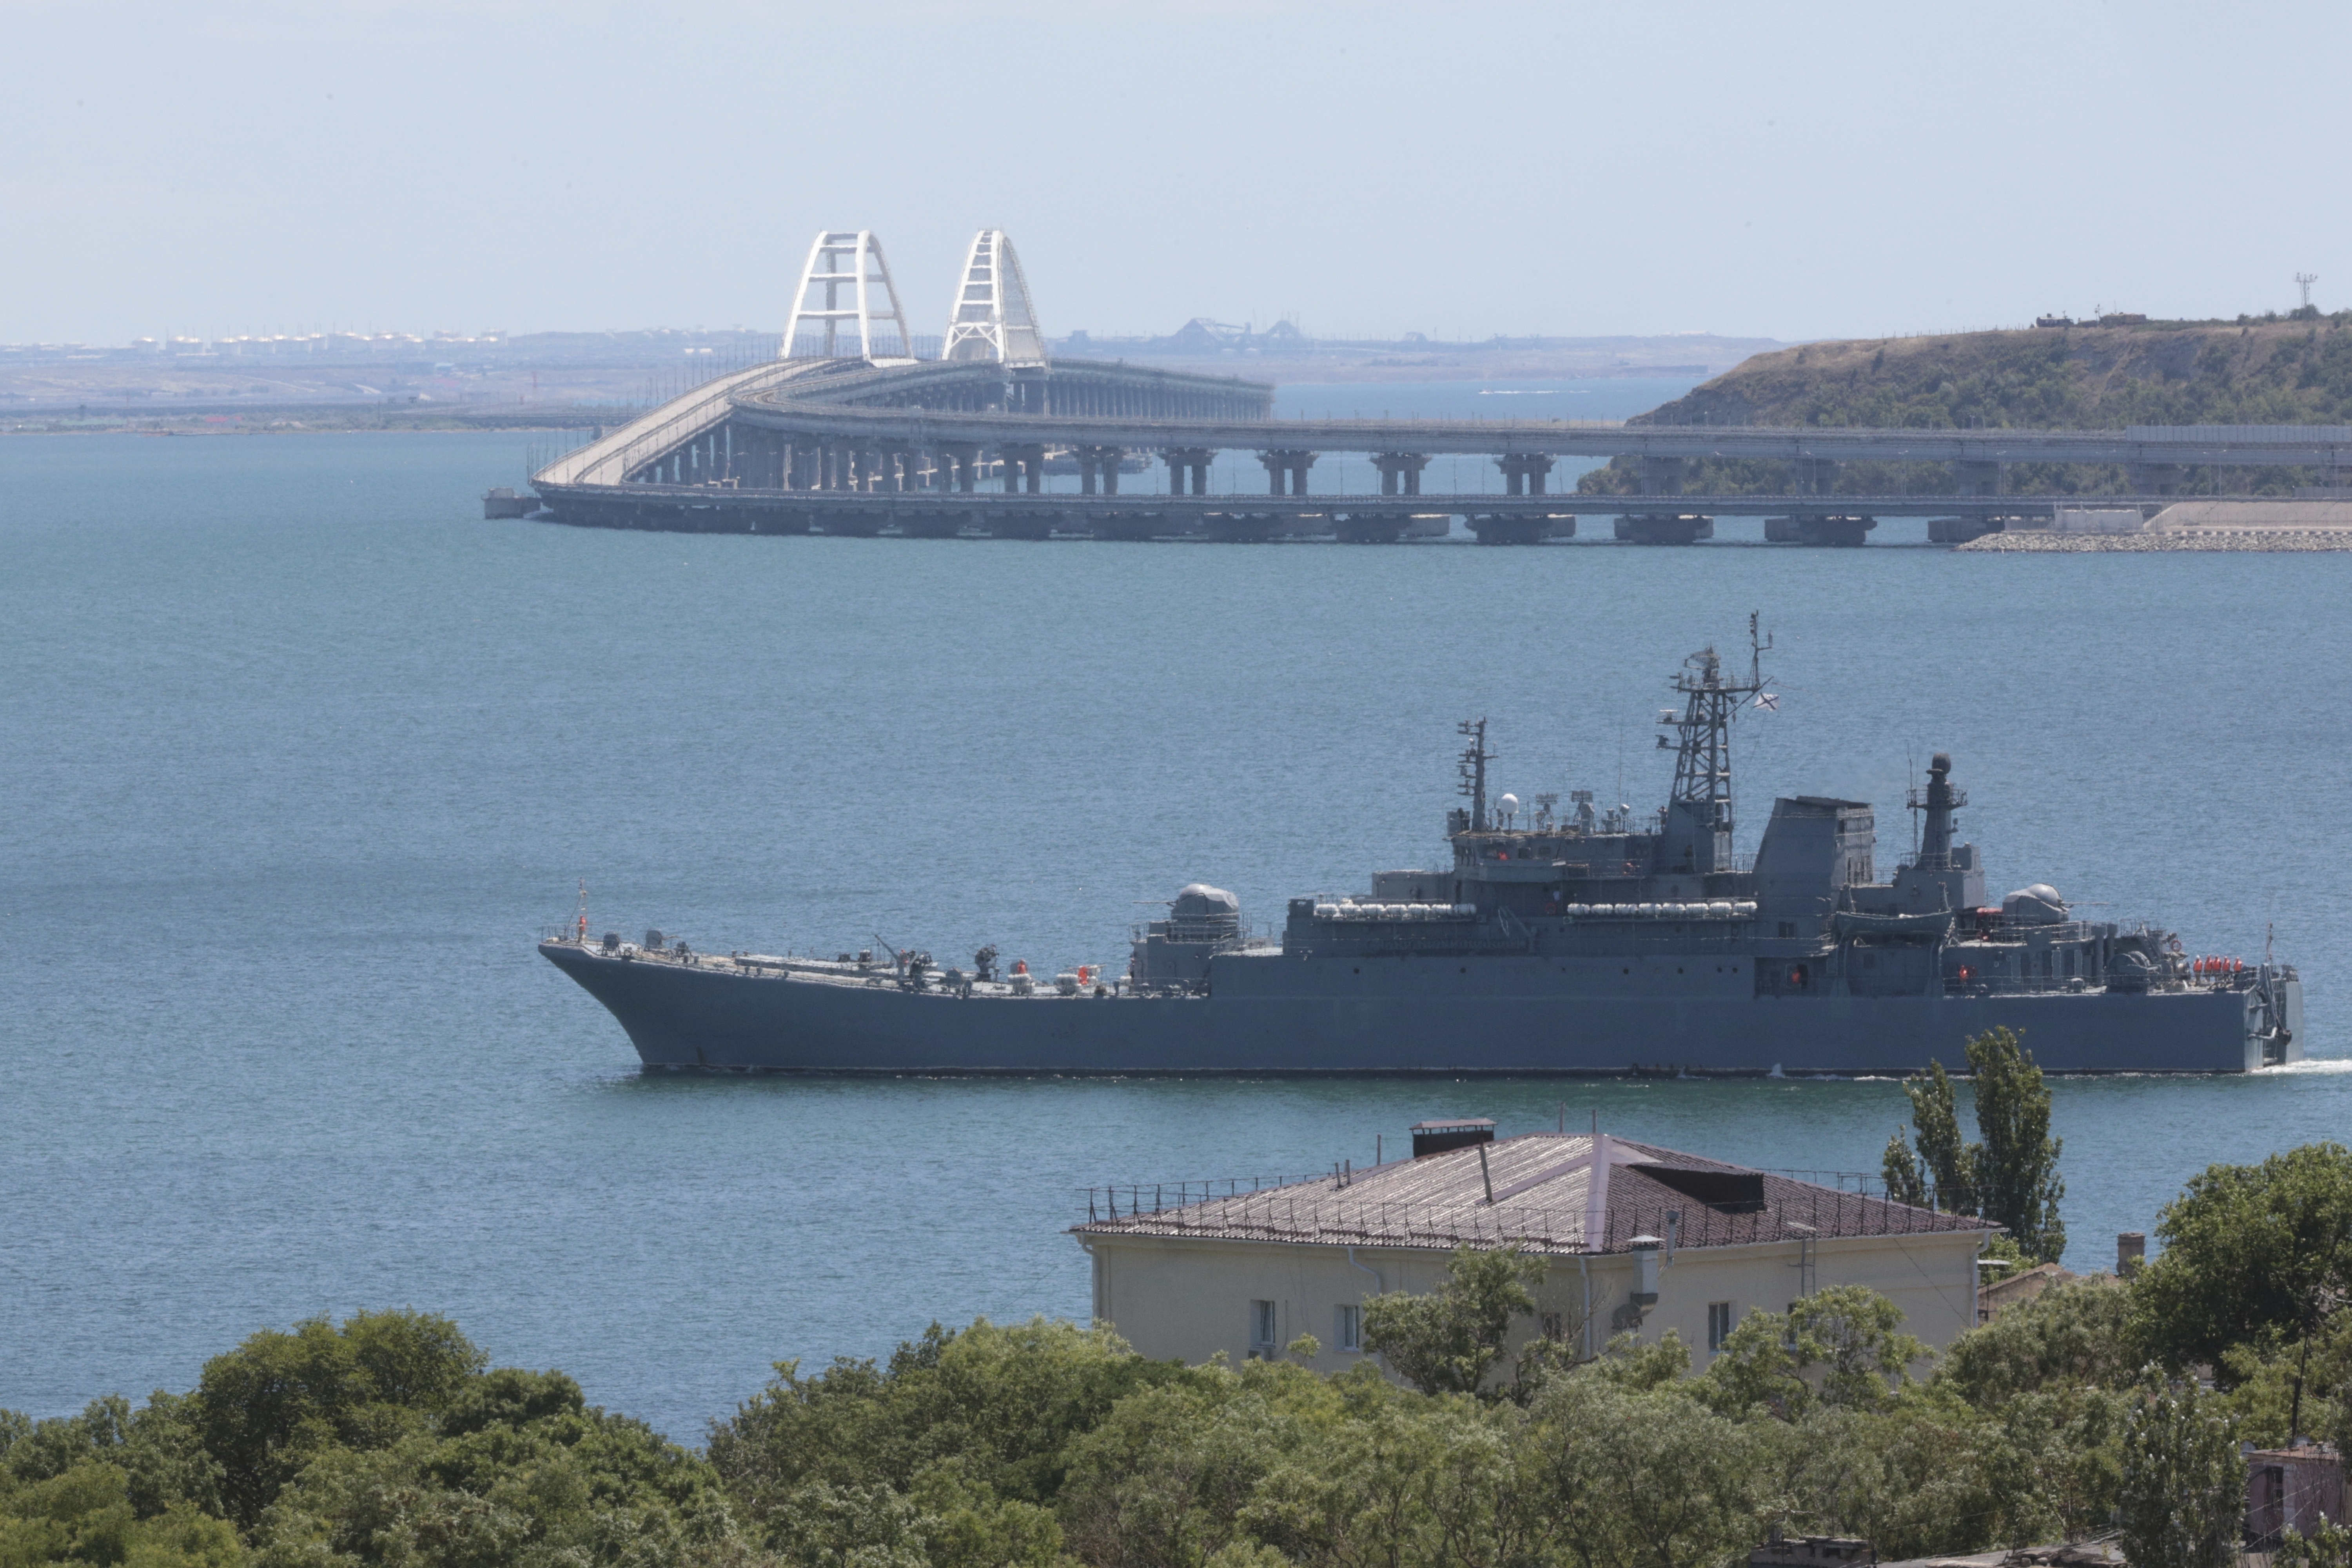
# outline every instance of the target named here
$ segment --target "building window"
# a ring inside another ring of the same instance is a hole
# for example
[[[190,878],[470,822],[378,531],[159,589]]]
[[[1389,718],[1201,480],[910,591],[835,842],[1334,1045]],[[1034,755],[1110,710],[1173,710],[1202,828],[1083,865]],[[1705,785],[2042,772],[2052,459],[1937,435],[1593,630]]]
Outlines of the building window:
[[[1276,1303],[1271,1300],[1253,1300],[1250,1305],[1250,1353],[1254,1356],[1270,1357],[1275,1353],[1278,1342],[1278,1318]]]
[[[1538,1318],[1538,1327],[1541,1337],[1549,1341],[1558,1342],[1565,1339],[1564,1316],[1558,1312],[1542,1312]]]
[[[1707,1308],[1707,1348],[1710,1353],[1721,1352],[1733,1329],[1733,1303],[1729,1301],[1711,1302]]]
[[[1335,1310],[1335,1328],[1334,1338],[1337,1350],[1344,1352],[1361,1352],[1361,1309],[1360,1305],[1339,1305]]]

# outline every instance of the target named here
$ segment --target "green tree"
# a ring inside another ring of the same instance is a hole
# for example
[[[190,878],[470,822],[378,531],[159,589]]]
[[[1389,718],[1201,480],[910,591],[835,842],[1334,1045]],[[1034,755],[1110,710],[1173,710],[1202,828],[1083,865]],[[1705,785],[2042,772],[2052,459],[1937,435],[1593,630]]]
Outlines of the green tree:
[[[0,1563],[11,1568],[59,1564],[78,1568],[118,1564],[132,1568],[242,1568],[247,1554],[235,1531],[224,1520],[209,1517],[184,1502],[143,1518],[131,1501],[129,1476],[119,1466],[87,1460],[40,1479],[18,1485],[0,1499]]]
[[[1393,1290],[1367,1300],[1361,1326],[1365,1348],[1379,1353],[1391,1369],[1424,1393],[1478,1393],[1501,1358],[1513,1320],[1535,1311],[1534,1288],[1541,1283],[1548,1269],[1545,1260],[1524,1254],[1516,1247],[1484,1251],[1465,1245],[1456,1249],[1443,1284],[1423,1296]]]
[[[1916,1154],[1897,1129],[1883,1155],[1882,1169],[1890,1199],[1962,1215],[1979,1215],[2005,1227],[2021,1256],[2034,1262],[2056,1262],[2066,1241],[2059,1209],[2064,1185],[2056,1170],[2063,1142],[2050,1137],[2051,1096],[2041,1070],[2011,1029],[1999,1027],[1966,1041],[1979,1141],[1962,1141],[1954,1084],[1938,1060],[1903,1085],[1912,1107]]]
[[[331,1447],[379,1447],[423,1428],[472,1381],[486,1360],[448,1319],[428,1313],[390,1310],[357,1313],[338,1327],[322,1317],[298,1322],[290,1331],[263,1331],[205,1363],[194,1399],[194,1423],[205,1450],[221,1468],[221,1494],[229,1518],[249,1531],[285,1484],[318,1452]]]
[[[2273,1568],[2352,1568],[2352,1530],[2322,1519],[2314,1533],[2307,1537],[2290,1528],[2286,1532],[2272,1560]]]
[[[1764,1475],[1755,1429],[1710,1410],[1682,1383],[1637,1393],[1609,1378],[1580,1373],[1556,1380],[1538,1395],[1531,1410],[1529,1478],[1541,1479],[1541,1502],[1570,1557],[1582,1568],[1688,1568],[1723,1562],[1756,1539],[1763,1502],[1759,1484]]]
[[[2153,1388],[2132,1413],[2125,1432],[2118,1510],[2125,1556],[2137,1568],[2232,1568],[2245,1503],[2245,1467],[2231,1424],[2193,1384],[2173,1389]]]
[[[1891,1135],[1882,1157],[1882,1173],[1887,1198],[1891,1202],[1922,1208],[1932,1207],[1934,1203],[1932,1185],[1899,1126]]]
[[[1878,1410],[1911,1381],[1910,1367],[1928,1354],[1919,1340],[1899,1331],[1905,1314],[1887,1298],[1864,1286],[1827,1287],[1794,1304],[1787,1315],[1754,1310],[1731,1333],[1698,1384],[1700,1395],[1729,1415],[1760,1410],[1780,1420],[1795,1421],[1816,1406]]]
[[[257,1568],[679,1568],[729,1539],[732,1521],[711,1467],[635,1420],[584,1406],[576,1385],[560,1373],[524,1374],[513,1382],[524,1397],[487,1401],[474,1407],[471,1429],[452,1435],[435,1430],[415,1430],[388,1445],[362,1449],[334,1444],[315,1450],[300,1472],[282,1487],[252,1533]]]
[[[772,1535],[800,1489],[819,1482],[841,1490],[881,1483],[904,1490],[926,1469],[946,1459],[961,1459],[964,1474],[997,1496],[1035,1505],[1050,1504],[1063,1482],[1070,1442],[1097,1425],[1121,1397],[1184,1374],[1179,1366],[1138,1358],[1114,1332],[1039,1319],[1003,1327],[981,1320],[959,1332],[932,1325],[920,1341],[902,1344],[884,1367],[870,1360],[840,1359],[820,1373],[802,1375],[795,1362],[778,1363],[776,1379],[709,1434],[708,1454],[750,1524]]]
[[[1084,1561],[1108,1568],[1192,1568],[1220,1552],[1260,1544],[1243,1521],[1254,1506],[1262,1528],[1297,1531],[1289,1539],[1302,1541],[1314,1531],[1307,1516],[1352,1515],[1345,1499],[1297,1468],[1347,1449],[1354,1454],[1395,1439],[1349,1434],[1360,1424],[1379,1425],[1391,1409],[1432,1410],[1439,1404],[1397,1388],[1367,1362],[1328,1379],[1286,1362],[1250,1361],[1236,1370],[1219,1361],[1122,1399],[1069,1448],[1069,1473],[1056,1505],[1071,1551]],[[1427,1506],[1425,1492],[1412,1507]]]
[[[1883,1167],[1891,1198],[1958,1214],[1974,1214],[1976,1207],[1972,1151],[1961,1140],[1954,1085],[1939,1061],[1931,1061],[1927,1072],[1906,1079],[1902,1087],[1912,1107],[1916,1157],[1904,1146],[1900,1129],[1891,1139]]]
[[[2181,1196],[2164,1208],[2157,1228],[2162,1252],[2143,1269],[2132,1290],[2136,1326],[2154,1352],[2174,1370],[2200,1363],[2211,1365],[2226,1384],[2234,1381],[2230,1352],[2244,1344],[2264,1358],[2304,1345],[2320,1335],[2352,1281],[2352,1152],[2337,1142],[2300,1145],[2254,1165],[2212,1165],[2191,1180]]]
[[[2053,1288],[2003,1310],[1989,1323],[1962,1334],[1944,1353],[1936,1375],[1937,1383],[1953,1389],[1979,1409],[1993,1409],[2021,1394],[2078,1387],[2125,1388],[2136,1382],[2140,1363],[2132,1329],[2131,1290],[2110,1277],[2095,1276]]]
[[[8,1481],[43,1481],[80,1465],[97,1463],[117,1468],[124,1474],[128,1500],[140,1519],[152,1518],[180,1503],[217,1514],[219,1468],[203,1449],[187,1398],[159,1391],[136,1412],[121,1395],[95,1399],[78,1415],[35,1422],[9,1412],[0,1412],[0,1496],[5,1496]]]
[[[2064,1184],[2056,1172],[2063,1142],[2050,1136],[2052,1100],[2042,1071],[2011,1029],[1998,1027],[1967,1042],[1979,1140],[1968,1152],[1975,1213],[2003,1226],[2021,1251],[2035,1262],[2056,1262],[2063,1254],[2066,1236],[2060,1213]]]

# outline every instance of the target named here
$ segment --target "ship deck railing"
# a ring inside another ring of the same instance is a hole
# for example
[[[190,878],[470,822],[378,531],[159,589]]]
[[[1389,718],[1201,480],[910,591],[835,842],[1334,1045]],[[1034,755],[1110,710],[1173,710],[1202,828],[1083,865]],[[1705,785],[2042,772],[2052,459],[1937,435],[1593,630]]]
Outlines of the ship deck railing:
[[[2104,982],[2084,975],[2042,977],[2037,976],[1972,976],[1965,982],[1947,975],[1944,981],[1944,994],[1948,996],[1967,996],[2061,994],[2104,992],[2110,988]],[[2251,968],[2230,974],[2194,976],[2172,980],[2158,979],[2146,988],[2152,994],[2203,993],[2250,992],[2257,988],[2259,971]]]

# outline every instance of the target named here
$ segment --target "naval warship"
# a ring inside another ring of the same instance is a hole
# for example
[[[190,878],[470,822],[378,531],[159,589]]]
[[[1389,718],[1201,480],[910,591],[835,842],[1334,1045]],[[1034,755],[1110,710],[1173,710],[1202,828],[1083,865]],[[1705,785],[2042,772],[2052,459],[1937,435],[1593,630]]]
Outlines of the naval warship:
[[[888,946],[825,957],[692,952],[685,942],[591,940],[586,921],[541,942],[541,952],[612,1012],[649,1068],[971,1074],[1360,1074],[1764,1075],[1897,1073],[1958,1062],[1972,1034],[2010,1026],[2043,1069],[2064,1073],[2216,1073],[2277,1066],[2303,1057],[2302,992],[2293,966],[2191,955],[2172,931],[2078,918],[2054,888],[2033,882],[1991,902],[1976,846],[1955,841],[1955,815],[1966,802],[1940,752],[1906,804],[1916,815],[1916,847],[1881,882],[1873,805],[1810,795],[1776,800],[1751,861],[1735,856],[1730,738],[1743,710],[1769,706],[1754,627],[1744,677],[1706,649],[1688,659],[1672,682],[1682,701],[1658,716],[1677,760],[1670,799],[1646,818],[1622,805],[1596,813],[1591,793],[1488,800],[1486,721],[1464,722],[1459,805],[1447,815],[1448,858],[1433,868],[1378,871],[1364,893],[1292,898],[1278,941],[1249,935],[1233,894],[1194,882],[1134,934],[1126,973],[1006,972],[992,946],[964,969]]]

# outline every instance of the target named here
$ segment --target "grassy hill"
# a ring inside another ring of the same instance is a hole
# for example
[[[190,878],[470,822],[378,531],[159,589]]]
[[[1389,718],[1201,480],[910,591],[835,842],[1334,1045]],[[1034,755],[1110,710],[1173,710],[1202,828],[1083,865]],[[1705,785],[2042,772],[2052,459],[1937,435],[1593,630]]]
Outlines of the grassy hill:
[[[2145,424],[2352,424],[2352,312],[2222,322],[2157,322],[1811,343],[1757,356],[1636,420],[1636,424],[1916,427],[2116,428]],[[2018,465],[2010,475],[2017,493],[2114,493],[2128,488],[2121,468],[2088,465]],[[1849,493],[1932,492],[1948,485],[1939,464],[1852,464],[1842,469],[1836,488]],[[1711,462],[1694,465],[1685,488],[1707,493],[1770,493],[1787,480],[1777,462]],[[2298,470],[2227,474],[2231,490],[2282,491],[2320,480]],[[1584,477],[1580,488],[1592,493],[1629,493],[1638,488],[1633,462],[1622,458]],[[2222,477],[2199,470],[2180,488],[2192,492],[2217,489]]]

